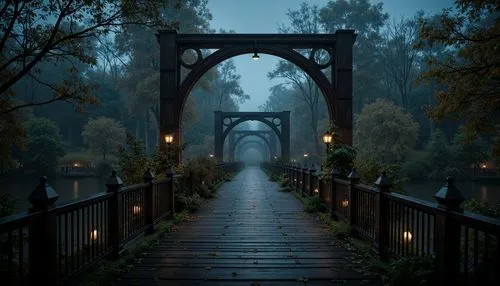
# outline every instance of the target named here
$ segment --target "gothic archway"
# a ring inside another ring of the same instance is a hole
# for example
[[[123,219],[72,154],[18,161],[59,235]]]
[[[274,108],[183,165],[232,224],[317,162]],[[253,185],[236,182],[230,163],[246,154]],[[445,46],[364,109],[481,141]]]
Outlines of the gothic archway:
[[[235,159],[236,146],[245,138],[249,136],[255,136],[260,138],[264,142],[265,142],[269,149],[269,156],[271,157],[277,155],[277,137],[274,130],[232,130],[229,134],[228,148],[229,156],[229,161],[234,161]]]
[[[214,111],[214,148],[215,146],[214,155],[218,162],[223,162],[223,148],[226,137],[230,134],[231,130],[241,123],[248,121],[258,121],[263,123],[270,127],[270,129],[274,132],[280,143],[281,151],[281,157],[286,160],[288,160],[290,155],[290,111],[276,112],[230,112]]]
[[[160,30],[157,36],[160,46],[160,138],[167,134],[174,135],[174,143],[181,146],[181,120],[184,104],[189,93],[204,73],[224,60],[243,54],[254,53],[261,53],[273,55],[289,61],[298,66],[314,80],[323,94],[328,108],[330,119],[336,123],[345,143],[352,144],[352,46],[356,38],[353,30],[337,30],[335,34],[179,34],[174,30]],[[329,60],[321,64],[316,61],[315,54],[322,49],[329,54]],[[196,59],[192,62],[186,62],[182,55],[190,52]],[[309,56],[305,56],[297,50],[309,51]],[[331,68],[329,76],[323,71],[327,68]],[[180,76],[184,70],[188,74],[184,77]],[[163,147],[165,143],[162,139],[160,143]],[[180,160],[180,154],[177,155],[176,160]]]

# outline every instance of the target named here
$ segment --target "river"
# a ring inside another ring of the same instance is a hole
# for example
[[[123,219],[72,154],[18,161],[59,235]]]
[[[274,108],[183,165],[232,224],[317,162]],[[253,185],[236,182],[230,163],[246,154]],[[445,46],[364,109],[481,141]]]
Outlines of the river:
[[[74,200],[87,197],[97,193],[106,191],[105,181],[97,178],[90,178],[61,178],[48,181],[49,183],[60,196],[56,204],[62,204]],[[458,188],[466,199],[475,198],[488,202],[500,201],[500,184],[496,184],[487,182],[474,182],[468,181],[466,182],[455,182]],[[27,199],[30,194],[37,184],[38,178],[26,178],[17,182],[0,182],[0,190],[9,190],[13,195],[17,202],[18,211],[25,211],[31,206]],[[420,183],[412,182],[407,184],[405,188],[410,196],[429,201],[435,202],[433,196],[444,184],[443,182],[433,181],[425,181]]]
[[[60,178],[47,181],[53,189],[60,195],[56,203],[57,204],[61,204],[82,198],[88,197],[97,193],[106,191],[105,180],[91,177],[87,177],[83,178]],[[0,190],[7,190],[11,192],[16,200],[17,206],[17,211],[23,211],[28,209],[31,205],[27,199],[30,194],[38,184],[38,178],[30,177],[14,182],[0,181]]]

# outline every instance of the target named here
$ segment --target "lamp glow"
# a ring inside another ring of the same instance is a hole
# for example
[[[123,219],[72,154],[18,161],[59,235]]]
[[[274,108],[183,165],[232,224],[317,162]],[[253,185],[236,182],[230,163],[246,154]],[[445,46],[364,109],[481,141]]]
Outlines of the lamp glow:
[[[412,238],[412,236],[411,232],[407,231],[406,231],[404,232],[403,233],[403,238],[405,242],[411,242]]]
[[[304,153],[304,157],[307,158],[308,157],[308,153]]]
[[[164,137],[165,142],[170,145],[171,144],[173,143],[174,136],[171,134],[166,134]]]
[[[213,154],[209,154],[209,157],[212,158],[215,156]]]
[[[348,207],[349,205],[349,201],[346,199],[345,199],[341,202],[343,208],[344,207]]]
[[[487,164],[485,163],[481,163],[480,167],[483,169],[487,168]]]
[[[315,188],[314,191],[314,193],[319,193],[319,192],[318,188]]]
[[[332,138],[333,138],[332,134],[328,132],[325,132],[323,136],[323,142],[326,144],[330,144],[332,142]]]
[[[141,207],[139,206],[133,206],[133,209],[132,210],[134,215],[138,215],[141,211]]]
[[[96,230],[94,230],[90,232],[90,239],[94,241],[97,240],[98,236],[97,237],[98,231]]]

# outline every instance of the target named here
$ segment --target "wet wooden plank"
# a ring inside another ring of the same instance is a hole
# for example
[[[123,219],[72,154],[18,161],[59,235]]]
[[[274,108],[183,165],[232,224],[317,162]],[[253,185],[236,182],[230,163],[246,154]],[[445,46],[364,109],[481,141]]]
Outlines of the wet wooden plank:
[[[232,181],[222,186],[216,198],[204,206],[197,214],[197,219],[183,224],[135,263],[134,267],[117,281],[116,285],[283,285],[303,285],[306,279],[308,285],[382,285],[379,277],[365,272],[363,266],[354,254],[347,250],[334,245],[326,227],[317,220],[304,215],[302,204],[289,193],[278,192],[277,184],[269,181],[263,172],[257,168],[246,168]]]

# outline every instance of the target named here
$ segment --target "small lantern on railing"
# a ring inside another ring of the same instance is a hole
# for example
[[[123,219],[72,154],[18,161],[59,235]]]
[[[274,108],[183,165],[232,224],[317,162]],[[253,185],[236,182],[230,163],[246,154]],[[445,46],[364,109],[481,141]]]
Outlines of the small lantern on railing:
[[[403,232],[403,241],[406,243],[411,243],[412,239],[412,233],[410,231],[407,231]]]
[[[342,207],[347,208],[349,206],[349,202],[347,198],[346,197],[343,201],[342,199],[341,205],[342,203]]]
[[[95,229],[91,231],[90,234],[90,240],[95,241],[98,239],[98,231]]]
[[[141,213],[141,207],[137,205],[134,205],[132,209],[134,215],[137,215]]]
[[[317,188],[315,188],[314,191],[314,193],[318,194],[319,193],[319,189]]]

